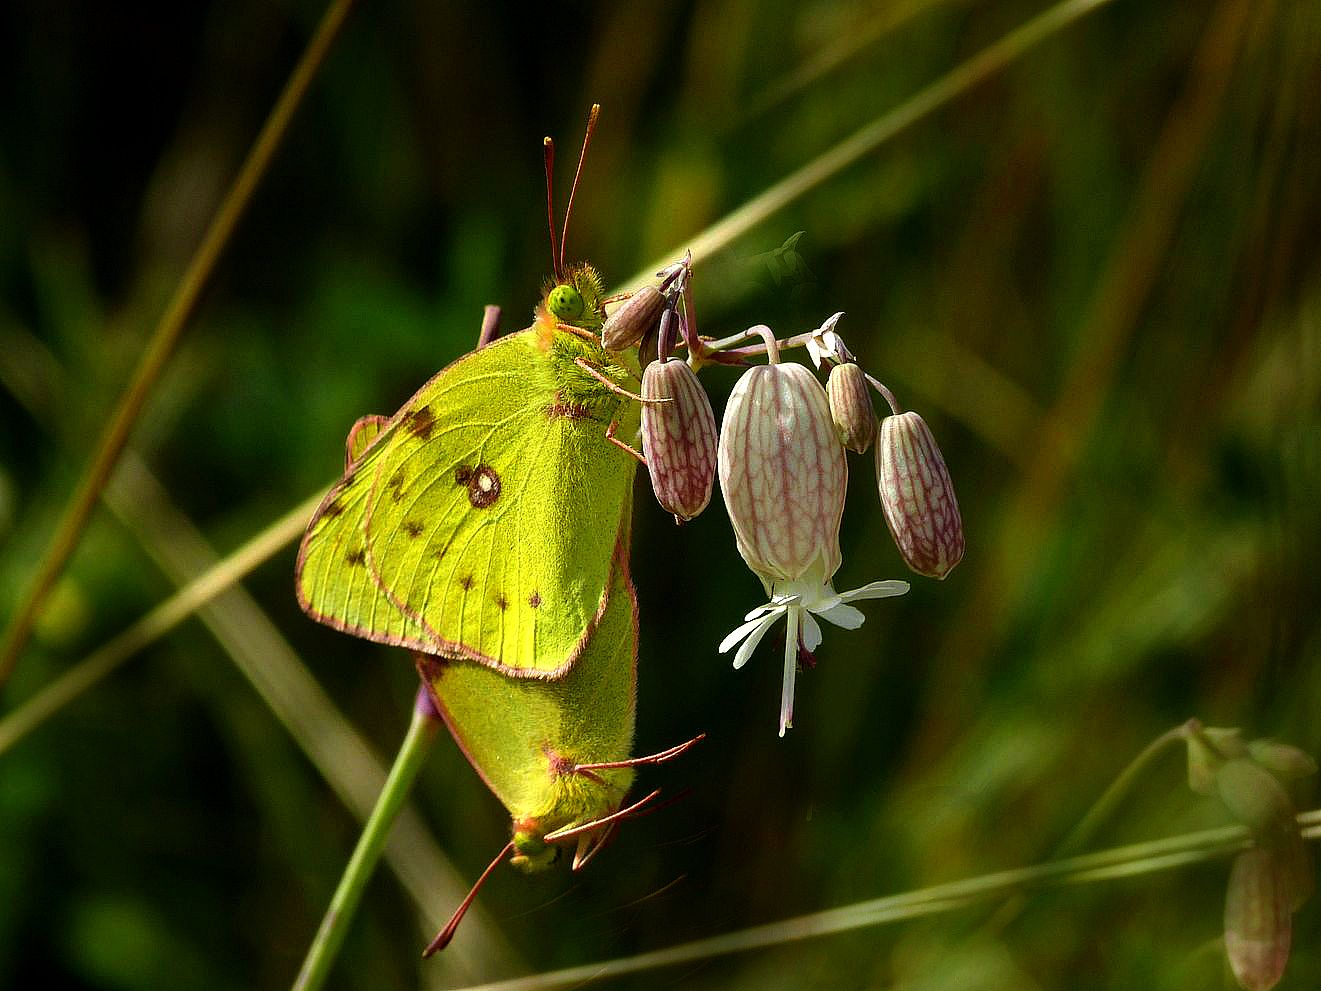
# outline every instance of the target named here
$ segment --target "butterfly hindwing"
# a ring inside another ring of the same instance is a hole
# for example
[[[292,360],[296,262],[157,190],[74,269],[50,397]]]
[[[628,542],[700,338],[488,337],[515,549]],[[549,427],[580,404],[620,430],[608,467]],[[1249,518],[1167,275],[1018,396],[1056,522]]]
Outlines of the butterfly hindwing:
[[[435,654],[468,658],[515,676],[558,677],[571,666],[605,608],[615,535],[631,491],[633,461],[603,436],[616,404],[611,397],[593,404],[562,402],[562,379],[541,334],[525,331],[499,340],[460,359],[433,378],[368,443],[314,517],[300,553],[298,592],[305,609],[322,621],[358,635]]]
[[[562,678],[551,682],[504,678],[487,668],[468,662],[419,657],[419,667],[445,720],[462,751],[516,821],[535,819],[545,831],[592,821],[616,809],[633,780],[632,768],[609,769],[586,775],[566,772],[573,764],[627,760],[631,750],[634,727],[637,636],[636,599],[623,554],[617,560],[605,614],[577,664]]]

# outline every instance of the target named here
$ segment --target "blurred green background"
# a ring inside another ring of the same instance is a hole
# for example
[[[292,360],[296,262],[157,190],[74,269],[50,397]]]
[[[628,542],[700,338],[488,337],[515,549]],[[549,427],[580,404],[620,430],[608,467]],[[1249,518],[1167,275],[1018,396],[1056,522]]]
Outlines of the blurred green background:
[[[415,796],[422,823],[395,852],[423,872],[440,849],[458,873],[415,903],[384,866],[371,886],[331,983],[337,989],[439,986],[606,959],[923,885],[1044,860],[1116,774],[1154,736],[1189,717],[1321,747],[1321,238],[1321,6],[1312,0],[1117,0],[1061,32],[698,266],[696,290],[702,332],[721,336],[764,321],[786,336],[846,310],[840,329],[860,360],[932,424],[956,483],[968,536],[966,560],[943,584],[916,578],[909,596],[869,604],[861,631],[828,630],[817,667],[800,678],[795,730],[775,738],[780,663],[768,645],[739,673],[714,648],[760,598],[718,503],[679,533],[639,483],[634,561],[643,615],[637,753],[707,731],[702,747],[641,779],[689,797],[632,825],[580,876],[498,871],[446,958],[420,966],[418,950],[507,836],[507,816],[447,739],[437,744]],[[1037,0],[446,5],[362,2],[330,56],[143,417],[113,510],[97,514],[1,700],[10,711],[174,590],[178,571],[234,548],[338,474],[346,429],[359,414],[388,412],[474,341],[484,303],[504,305],[506,327],[521,327],[548,272],[540,137],[559,138],[562,194],[589,103],[605,107],[576,207],[570,249],[619,282],[1049,6]],[[406,655],[317,627],[295,605],[289,546],[208,614],[157,643],[0,756],[0,985],[127,989],[287,987],[358,833],[354,817],[230,658],[245,657],[282,689],[306,673],[387,760],[406,727],[416,677]],[[180,272],[323,8],[307,1],[107,5],[13,0],[0,11],[0,616],[9,616]],[[624,988],[1232,988],[1219,943],[1226,861],[1038,895],[1005,927],[983,907],[641,975],[605,986]],[[1097,843],[1150,839],[1226,820],[1213,805],[1190,794],[1175,756],[1155,765]],[[839,588],[906,574],[880,515],[869,457],[854,460]],[[1321,909],[1300,912],[1286,989],[1321,983]],[[777,282],[759,257],[796,232],[808,275]],[[296,700],[321,746],[362,757],[349,737]],[[718,413],[735,375],[704,373]],[[371,777],[333,756],[345,789]]]

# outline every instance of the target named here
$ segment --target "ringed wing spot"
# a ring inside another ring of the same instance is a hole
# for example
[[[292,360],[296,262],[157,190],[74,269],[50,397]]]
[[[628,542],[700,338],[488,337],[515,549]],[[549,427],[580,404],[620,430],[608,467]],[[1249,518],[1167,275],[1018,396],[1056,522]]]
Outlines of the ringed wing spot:
[[[489,465],[478,465],[468,482],[468,495],[470,503],[476,508],[481,509],[488,508],[496,502],[500,496],[501,486],[500,476]]]
[[[538,608],[542,603],[542,598],[538,591],[533,591],[528,600],[529,606],[534,609]]]

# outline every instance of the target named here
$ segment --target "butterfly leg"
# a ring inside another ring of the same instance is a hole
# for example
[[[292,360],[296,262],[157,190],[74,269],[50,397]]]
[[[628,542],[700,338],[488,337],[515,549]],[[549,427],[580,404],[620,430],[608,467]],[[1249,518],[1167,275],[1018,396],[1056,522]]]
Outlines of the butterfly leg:
[[[556,323],[556,329],[573,334],[595,344],[600,344],[600,339],[598,335],[585,329],[570,324],[562,323]]]
[[[573,770],[579,772],[657,764],[664,762],[679,756],[704,739],[707,734],[701,733],[686,742],[651,755],[614,762],[603,762],[574,765]]]
[[[616,431],[618,427],[618,420],[612,420],[606,430],[605,437],[609,442],[637,459],[641,464],[646,465],[646,460],[644,455],[627,443],[616,436]]]
[[[582,835],[637,815],[639,811],[649,804],[662,793],[658,787],[636,802],[604,817],[582,824],[547,833],[543,838],[544,842],[551,843]]]
[[[671,397],[661,397],[653,399],[646,399],[639,395],[624,389],[582,357],[576,357],[573,362],[579,367],[599,382],[611,392],[622,397],[628,398],[644,404],[657,404],[672,402]]]
[[[618,829],[618,822],[611,824],[599,837],[588,834],[580,837],[571,867],[575,872],[585,867],[614,837]]]

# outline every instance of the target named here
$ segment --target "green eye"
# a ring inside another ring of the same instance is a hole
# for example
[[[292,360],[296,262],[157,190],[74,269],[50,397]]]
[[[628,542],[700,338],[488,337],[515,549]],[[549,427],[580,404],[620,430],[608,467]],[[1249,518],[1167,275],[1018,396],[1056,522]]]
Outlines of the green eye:
[[[551,313],[557,318],[564,321],[570,321],[580,318],[584,311],[584,301],[582,296],[574,286],[569,284],[560,284],[551,290],[547,298],[547,306]]]

